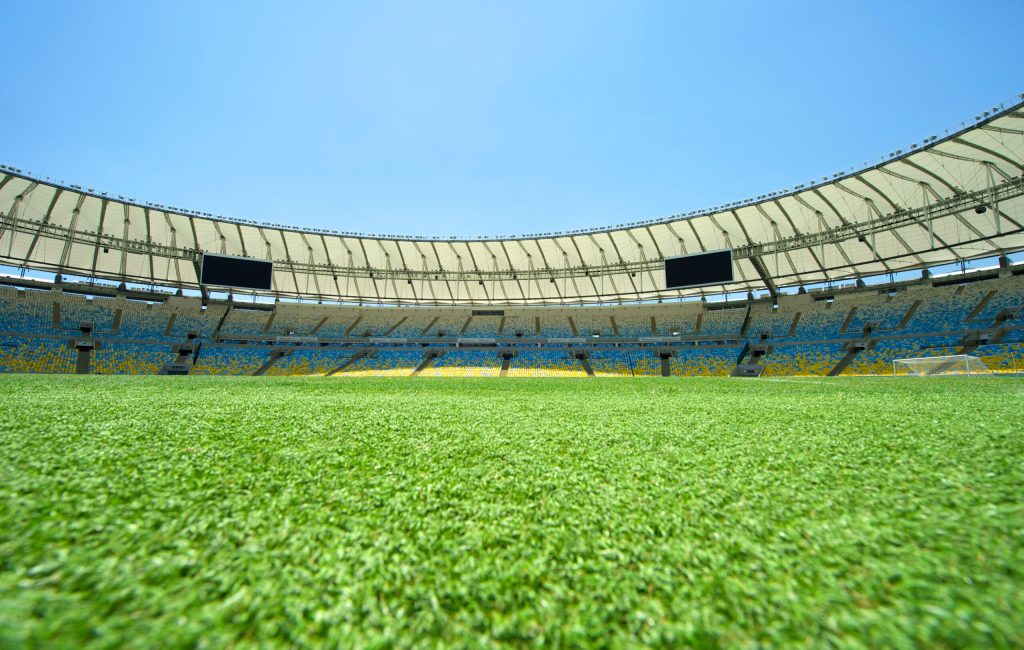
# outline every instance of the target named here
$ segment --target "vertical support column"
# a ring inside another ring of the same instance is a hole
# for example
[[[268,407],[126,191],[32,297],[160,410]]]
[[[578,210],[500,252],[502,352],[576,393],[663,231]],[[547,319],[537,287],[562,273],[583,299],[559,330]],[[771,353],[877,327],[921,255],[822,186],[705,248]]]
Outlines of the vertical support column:
[[[986,161],[985,166],[987,179],[989,198],[993,212],[994,228],[997,235],[1001,235],[1001,222],[997,195],[992,163]]]
[[[827,231],[828,227],[826,223],[822,212],[815,210],[815,214],[819,223],[819,233],[822,237],[820,247],[820,257],[822,261],[822,265],[825,266],[825,239],[824,235]]]
[[[876,230],[872,227],[870,234],[870,247],[876,261],[881,258],[877,251],[876,242]],[[869,223],[875,215],[876,211],[873,203],[869,198],[864,198],[868,216]]]
[[[773,233],[775,248],[774,255],[775,277],[780,277],[779,258],[779,242],[781,238],[778,225],[775,221],[771,221],[771,225]]]
[[[436,302],[436,295],[433,288],[433,284],[428,284],[427,276],[429,271],[426,254],[421,253],[421,280],[420,295],[425,296],[426,293],[424,289],[429,286],[430,290],[431,296]]]
[[[354,269],[354,260],[352,251],[350,249],[346,249],[347,253],[348,267],[348,272],[345,279],[345,296],[351,296],[350,288],[350,284],[352,277],[352,272]]]
[[[534,273],[534,266],[532,258],[532,254],[527,253],[527,267],[529,272],[529,276],[533,279],[536,287],[538,291],[538,297],[543,299],[543,293],[540,287],[539,282]],[[529,279],[526,284],[529,288]],[[527,299],[529,299],[529,295],[527,295]]]
[[[122,250],[120,255],[119,274],[121,282],[126,282],[127,260],[127,250],[128,234],[130,222],[128,203],[122,204],[123,210]]]
[[[929,244],[930,248],[934,249],[935,243],[934,224],[931,215],[931,198],[926,184],[922,182],[921,185],[925,212],[927,223],[927,227],[929,238]]]
[[[73,209],[67,237],[64,243],[58,268],[58,274],[62,275],[69,258],[70,250],[77,228],[77,223],[80,213],[80,209],[84,199],[84,195],[80,195],[76,207]]]
[[[460,299],[461,287],[465,281],[463,264],[461,255],[456,255],[458,271],[458,278],[456,284],[456,292],[455,299],[457,303]],[[467,292],[469,290],[467,284]]]
[[[562,295],[564,296],[568,295],[567,292],[567,285],[569,273],[569,266],[568,253],[562,250],[563,264],[563,280]]]
[[[11,208],[6,217],[0,225],[0,238],[9,229],[13,230],[15,224],[18,216],[18,212],[24,196],[20,194],[15,197]]]
[[[310,278],[312,278],[318,299],[318,300],[322,300],[322,294],[319,286],[318,273],[313,272],[306,275],[306,291],[308,294]],[[307,246],[307,263],[310,268],[314,268],[315,260],[313,248],[305,240],[304,234],[302,237]]]
[[[179,289],[181,288],[181,283],[179,259],[176,256],[172,258],[168,257],[168,263],[167,278],[170,279],[170,274],[171,266],[173,263],[174,271],[174,280]],[[171,247],[177,250],[176,230],[173,226],[170,230]]]
[[[261,227],[259,231],[264,240],[265,246],[265,259],[269,260],[273,259],[272,254],[272,246],[268,239],[263,234],[263,230]],[[275,275],[272,271],[271,276],[273,289],[277,289]],[[222,250],[226,250],[226,241],[223,235],[221,235],[221,246]]]

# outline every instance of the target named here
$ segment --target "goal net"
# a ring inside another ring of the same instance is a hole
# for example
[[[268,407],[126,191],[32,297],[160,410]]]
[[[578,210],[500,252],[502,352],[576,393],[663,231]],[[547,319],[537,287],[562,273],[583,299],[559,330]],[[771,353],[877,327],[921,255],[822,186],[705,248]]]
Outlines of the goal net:
[[[893,376],[928,376],[951,375],[972,375],[991,374],[991,371],[980,358],[969,355],[952,355],[948,356],[940,356],[898,359],[893,359]]]

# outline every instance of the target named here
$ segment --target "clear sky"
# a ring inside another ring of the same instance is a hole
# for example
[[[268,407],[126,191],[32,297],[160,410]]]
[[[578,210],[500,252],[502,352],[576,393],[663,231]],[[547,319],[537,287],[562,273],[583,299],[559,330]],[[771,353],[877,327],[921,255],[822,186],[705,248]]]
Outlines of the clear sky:
[[[563,230],[660,217],[762,194],[855,166],[944,130],[1024,91],[1020,47],[1024,2],[711,2],[364,2],[33,2],[4,5],[4,82],[0,87],[0,161],[34,173],[138,199],[248,219],[372,233],[473,236]]]

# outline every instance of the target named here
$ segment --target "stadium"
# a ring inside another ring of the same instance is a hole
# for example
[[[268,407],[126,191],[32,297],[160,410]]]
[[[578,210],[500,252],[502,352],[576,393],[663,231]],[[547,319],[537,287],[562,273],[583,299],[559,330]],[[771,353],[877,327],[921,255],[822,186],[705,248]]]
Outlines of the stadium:
[[[829,171],[782,189],[664,218],[511,236],[384,235],[233,218],[153,202],[0,164],[0,443],[0,647],[1012,647],[1024,645],[1021,397],[1024,372],[1024,94],[849,170]]]
[[[223,218],[56,184],[0,166],[0,204],[6,207],[0,262],[11,267],[51,272],[53,282],[3,278],[3,352],[3,371],[117,374],[511,377],[760,376],[841,376],[916,372],[909,366],[893,367],[894,359],[970,356],[982,372],[1013,373],[1022,368],[1024,285],[1011,256],[1024,248],[1021,209],[1024,192],[1024,105],[995,106],[961,129],[898,149],[871,167],[823,176],[792,188],[669,219],[509,238],[423,239],[297,229]],[[930,366],[928,374],[964,370],[963,362]],[[966,273],[966,263],[981,259],[991,263]]]

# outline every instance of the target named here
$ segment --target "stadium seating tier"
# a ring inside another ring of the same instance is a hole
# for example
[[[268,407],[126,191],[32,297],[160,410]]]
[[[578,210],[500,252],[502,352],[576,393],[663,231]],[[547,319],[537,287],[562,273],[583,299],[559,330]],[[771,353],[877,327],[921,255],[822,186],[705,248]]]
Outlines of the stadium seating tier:
[[[428,377],[495,376],[661,376],[665,354],[669,375],[727,375],[735,368],[744,344],[766,344],[768,352],[760,360],[764,375],[828,375],[847,356],[845,343],[860,339],[867,349],[851,356],[843,375],[891,374],[893,358],[972,352],[998,373],[1024,370],[1020,352],[1024,341],[1024,279],[1018,275],[968,282],[842,292],[835,295],[782,297],[776,307],[764,300],[744,305],[672,305],[543,309],[531,308],[477,314],[466,308],[346,308],[317,305],[278,304],[273,307],[203,305],[198,299],[185,297],[141,300],[0,285],[0,372],[75,372],[78,365],[77,339],[89,340],[89,372],[104,374],[155,374],[174,360],[173,347],[194,335],[200,353],[187,359],[193,374],[234,374],[367,376],[407,376],[416,373]],[[477,339],[490,348],[456,347]],[[84,323],[93,325],[90,333],[79,331]]]

